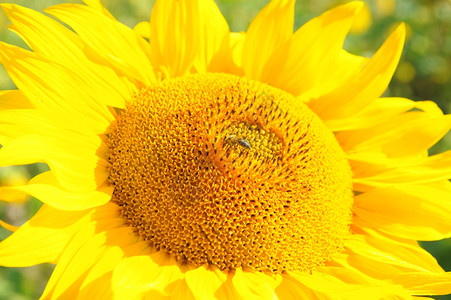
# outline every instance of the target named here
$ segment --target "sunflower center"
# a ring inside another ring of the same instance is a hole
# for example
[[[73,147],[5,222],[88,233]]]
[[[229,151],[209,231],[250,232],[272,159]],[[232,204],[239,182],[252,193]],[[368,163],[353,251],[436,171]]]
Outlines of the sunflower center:
[[[161,82],[140,91],[119,115],[109,134],[109,181],[114,187],[113,201],[120,206],[123,217],[138,235],[158,251],[166,251],[180,261],[196,266],[213,265],[222,270],[232,270],[240,267],[277,273],[294,270],[310,272],[330,259],[333,254],[341,250],[344,238],[348,235],[353,201],[351,171],[344,154],[332,134],[315,114],[289,94],[261,83],[230,75],[220,74],[189,75]]]

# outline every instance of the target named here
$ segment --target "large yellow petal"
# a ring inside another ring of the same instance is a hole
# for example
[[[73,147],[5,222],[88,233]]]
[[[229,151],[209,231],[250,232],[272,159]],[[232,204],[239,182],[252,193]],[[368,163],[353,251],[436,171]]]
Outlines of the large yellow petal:
[[[228,43],[223,43],[219,51],[213,58],[209,67],[209,71],[215,73],[227,73],[236,75],[240,76],[244,76],[244,71],[242,68],[242,55],[246,34],[243,32],[236,33],[232,32],[227,39],[223,40]]]
[[[380,98],[375,101],[354,115],[344,119],[329,120],[325,122],[326,126],[332,131],[348,131],[369,128],[384,123],[402,113],[417,107],[417,102],[404,98],[386,97],[388,98]],[[348,146],[344,143],[342,143],[343,147]],[[336,135],[339,136],[340,132]]]
[[[417,295],[449,295],[451,292],[451,272],[433,273],[415,272],[406,274],[402,274],[398,276],[391,279],[395,283],[405,286],[408,291],[412,294]]]
[[[87,5],[96,9],[106,16],[112,19],[112,20],[116,20],[115,19],[111,14],[102,4],[100,0],[83,0],[83,2]]]
[[[397,238],[397,237],[377,232],[368,228],[363,228],[361,234],[355,234],[345,242],[346,253],[349,255],[348,261],[356,268],[373,278],[386,279],[390,276],[396,276],[408,272],[440,273],[444,272],[433,256],[419,246],[418,242],[406,239]]]
[[[294,16],[294,0],[272,0],[266,7],[262,9],[250,25],[247,31],[243,49],[243,56],[242,58],[245,75],[250,78],[266,82],[265,78],[261,75],[269,59],[275,51],[286,44],[293,32]]]
[[[199,42],[199,48],[194,61],[194,67],[198,73],[211,72],[212,64],[223,57],[220,52],[223,47],[229,44],[230,35],[228,23],[213,0],[204,0],[199,2],[199,18],[197,28],[193,28],[192,30],[197,31]]]
[[[48,164],[58,182],[62,188],[70,191],[83,193],[95,191],[104,184],[108,176],[105,160],[96,155],[96,148],[90,148],[92,141],[87,139],[81,141],[85,143],[73,143],[74,140],[68,141],[68,139],[53,139],[50,137],[35,135],[28,135],[15,139],[9,143],[0,150],[0,166],[19,165],[30,164],[38,162],[44,162]],[[97,141],[97,148],[101,148],[101,141]],[[76,135],[72,135],[71,138],[76,138]],[[33,148],[33,151],[28,150]]]
[[[401,54],[404,43],[405,35],[405,27],[402,23],[390,36],[373,57],[363,66],[358,73],[352,76],[348,81],[341,85],[336,89],[327,94],[311,100],[309,107],[315,112],[325,121],[346,118],[357,113],[381,96],[386,89],[393,75]]]
[[[363,157],[348,157],[351,161],[351,165],[357,169],[367,167],[369,163],[375,162],[377,171],[370,175],[354,177],[355,190],[363,191],[373,187],[389,187],[401,184],[420,184],[429,183],[451,178],[451,150],[443,153],[424,158],[419,157],[414,161],[409,161],[405,164],[390,166],[391,161],[396,163],[396,159],[388,160],[382,157],[380,161],[382,168],[377,169],[378,157],[373,156]],[[359,166],[359,161],[363,161],[363,165]],[[356,160],[354,163],[352,160]]]
[[[135,32],[141,36],[148,39],[150,38],[150,31],[151,31],[150,27],[150,23],[146,21],[142,21],[135,25],[133,29],[134,31]]]
[[[150,62],[150,49],[146,41],[131,29],[120,23],[111,19],[93,8],[82,5],[62,4],[44,10],[59,19],[73,28],[87,45],[86,53],[90,59],[100,62],[125,76],[135,79],[137,85],[146,86],[155,81],[155,76],[153,72],[153,68]]]
[[[219,10],[213,0],[208,0],[202,1],[198,0],[190,1],[160,0],[155,3],[151,16],[150,23],[150,44],[152,48],[153,62],[155,66],[163,68],[167,70],[168,76],[173,77],[180,76],[188,72],[193,67],[200,73],[208,71],[210,63],[220,48],[222,44],[227,43],[228,35],[229,31],[227,23]]]
[[[14,30],[21,35],[35,52],[42,54],[42,56],[50,58],[54,61],[62,64],[74,72],[87,79],[88,82],[92,82],[103,95],[98,101],[102,101],[107,105],[122,107],[124,106],[124,100],[131,98],[132,90],[129,83],[123,78],[119,78],[110,68],[92,62],[87,59],[83,51],[84,48],[88,47],[76,34],[57,22],[33,10],[16,5],[10,4],[1,4],[5,13],[14,25]]]
[[[388,188],[377,188],[355,196],[354,223],[363,228],[373,228],[397,236],[417,240],[436,240],[451,237],[451,218],[449,217],[451,213],[451,184],[447,180],[442,182],[425,185],[400,185]]]
[[[0,43],[0,61],[4,66],[11,78],[24,95],[27,98],[38,108],[44,108],[54,112],[58,112],[66,118],[66,122],[72,122],[72,126],[88,127],[97,134],[105,131],[105,130],[113,120],[113,116],[107,106],[95,99],[102,96],[93,84],[89,82],[89,78],[84,78],[61,65],[38,56],[32,52],[26,51],[20,48],[2,43]]]
[[[202,266],[202,267],[187,271],[185,274],[185,280],[189,288],[193,294],[198,299],[215,298],[219,298],[217,291],[222,284],[227,280],[227,274],[223,272],[216,268],[208,269]]]
[[[365,58],[354,56],[342,50],[343,43],[356,15],[362,6],[361,2],[352,2],[333,9],[310,21],[300,28],[285,45],[274,44],[280,48],[275,51],[269,62],[267,62],[261,80],[287,91],[296,96],[306,93],[303,97],[308,99],[317,93],[326,93],[327,89],[331,89],[330,84],[334,87],[341,85],[343,80],[361,68]],[[258,44],[256,51],[264,53],[263,46]]]
[[[23,267],[30,266],[46,262],[55,262],[74,233],[78,228],[78,221],[88,214],[86,211],[72,212],[68,212],[57,210],[46,205],[43,205],[36,215],[18,229],[11,235],[0,243],[0,265],[12,267]]]
[[[277,296],[275,292],[275,289],[282,279],[280,275],[276,276],[276,278],[261,272],[245,271],[240,268],[235,271],[232,279],[233,285],[239,295],[243,299],[277,299]]]
[[[349,255],[347,259],[349,264],[373,278],[378,278],[384,280],[389,280],[397,284],[401,285],[412,294],[421,295],[432,295],[446,294],[451,292],[451,273],[445,273],[432,256],[418,245],[416,241],[403,240],[390,236],[379,234],[371,230],[365,229],[365,235],[355,235],[349,240],[345,242],[345,246]]]
[[[275,291],[279,300],[305,299],[317,299],[319,298],[315,292],[311,289],[304,285],[298,280],[289,275],[282,275],[282,279],[279,285],[276,287]]]
[[[79,297],[82,299],[103,299],[108,300],[113,299],[113,291],[111,287],[113,271],[120,262],[125,256],[131,256],[147,254],[148,252],[148,243],[144,241],[137,242],[137,237],[132,228],[128,226],[128,229],[122,229],[122,232],[113,232],[121,235],[113,242],[117,245],[109,245],[108,248],[102,256],[90,270],[80,287],[80,292]]]
[[[366,152],[379,153],[383,153],[389,158],[400,157],[415,156],[426,151],[443,137],[448,132],[451,127],[451,115],[439,116],[419,111],[415,111],[394,116],[394,118],[371,128],[347,132],[338,132],[337,137],[344,151],[351,155],[355,153],[360,154]]]
[[[108,245],[121,244],[116,241],[118,237],[132,241],[137,239],[128,227],[123,227],[124,222],[116,205],[109,204],[92,211],[86,219],[80,221],[78,228],[65,248],[60,257],[57,265],[47,285],[42,297],[44,299],[72,299],[76,297],[80,291],[81,286],[94,265],[102,258],[109,248]]]
[[[25,97],[21,91],[17,90],[3,90],[1,91],[0,92],[0,110],[5,110],[26,109],[30,109],[34,108],[34,105]]]
[[[38,199],[44,203],[57,209],[66,210],[84,210],[102,205],[110,201],[113,190],[113,187],[105,186],[100,187],[96,190],[83,193],[70,192],[61,188],[51,171],[50,171],[37,175],[28,185],[16,186],[12,186],[0,187],[0,199],[4,200],[3,192],[8,190],[25,192],[28,194]]]
[[[317,299],[330,299],[331,295],[333,295],[333,299],[340,299],[345,300],[356,299],[354,300],[367,299],[377,300],[384,299],[409,299],[410,297],[407,292],[400,286],[381,281],[373,280],[369,283],[365,282],[357,283],[356,277],[355,279],[350,281],[344,282],[336,278],[335,276],[320,272],[314,272],[313,274],[297,273],[292,272],[287,274],[300,283],[314,292]]]
[[[115,299],[140,299],[145,294],[150,291],[154,291],[164,295],[171,292],[165,290],[170,284],[184,278],[180,270],[179,266],[174,259],[169,257],[166,253],[159,252],[149,256],[135,256],[126,258],[120,262],[113,272],[112,285]]]

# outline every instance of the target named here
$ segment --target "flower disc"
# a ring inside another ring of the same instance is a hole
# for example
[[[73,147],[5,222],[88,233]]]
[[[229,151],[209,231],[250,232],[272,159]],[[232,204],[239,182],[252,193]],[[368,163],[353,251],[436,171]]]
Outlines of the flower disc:
[[[110,183],[115,188],[113,199],[121,208],[123,217],[142,239],[146,240],[158,251],[165,251],[182,261],[196,266],[213,265],[222,270],[233,270],[241,267],[277,273],[293,270],[309,272],[330,259],[333,254],[341,250],[344,238],[348,235],[353,201],[351,171],[344,154],[332,134],[315,114],[289,94],[261,83],[232,75],[218,74],[202,74],[167,80],[141,90],[119,115],[109,134]]]

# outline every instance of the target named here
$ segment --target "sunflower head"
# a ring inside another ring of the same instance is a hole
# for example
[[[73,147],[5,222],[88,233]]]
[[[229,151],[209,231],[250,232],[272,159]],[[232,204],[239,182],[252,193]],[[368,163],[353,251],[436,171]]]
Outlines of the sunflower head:
[[[287,93],[257,82],[226,74],[205,74],[188,76],[156,84],[137,93],[130,104],[122,111],[108,136],[109,141],[110,183],[114,188],[113,201],[118,204],[124,217],[140,236],[158,250],[166,251],[181,261],[199,266],[212,264],[223,270],[234,270],[240,267],[279,273],[288,270],[310,272],[342,248],[343,241],[349,231],[352,201],[352,185],[350,168],[341,149],[333,136],[316,116],[303,104]]]

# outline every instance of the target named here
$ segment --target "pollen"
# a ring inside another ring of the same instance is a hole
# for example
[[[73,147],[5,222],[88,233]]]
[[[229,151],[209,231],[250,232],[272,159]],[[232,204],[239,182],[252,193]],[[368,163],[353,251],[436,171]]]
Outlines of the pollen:
[[[307,106],[289,94],[259,82],[224,74],[198,74],[163,81],[142,89],[117,116],[108,133],[109,184],[114,187],[112,201],[117,204],[126,223],[156,251],[165,251],[180,262],[195,266],[214,266],[224,271],[245,268],[259,271],[277,273],[296,270],[309,273],[326,262],[343,248],[343,241],[350,233],[353,199],[351,169],[333,134]]]

